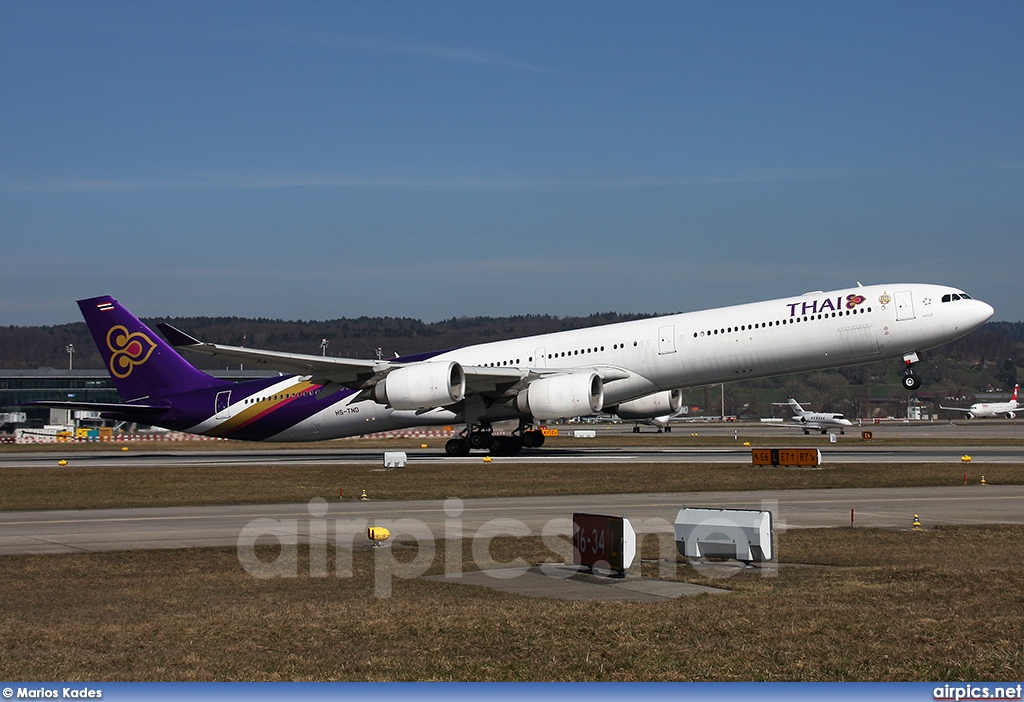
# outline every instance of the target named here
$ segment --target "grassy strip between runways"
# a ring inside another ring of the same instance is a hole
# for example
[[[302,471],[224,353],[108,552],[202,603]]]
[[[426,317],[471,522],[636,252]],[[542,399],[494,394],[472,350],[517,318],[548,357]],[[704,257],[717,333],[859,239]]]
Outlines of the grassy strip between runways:
[[[334,500],[358,497],[364,489],[371,499],[431,499],[554,495],[785,489],[950,486],[979,483],[983,475],[988,484],[1024,484],[1024,465],[1000,464],[829,464],[817,469],[755,468],[747,464],[629,463],[573,463],[529,464],[496,459],[491,463],[412,462],[403,470],[382,471],[378,464],[268,465],[113,467],[75,467],[73,459],[67,467],[37,468],[6,468],[0,472],[0,510],[74,509],[213,504],[285,503],[304,502],[316,497]]]

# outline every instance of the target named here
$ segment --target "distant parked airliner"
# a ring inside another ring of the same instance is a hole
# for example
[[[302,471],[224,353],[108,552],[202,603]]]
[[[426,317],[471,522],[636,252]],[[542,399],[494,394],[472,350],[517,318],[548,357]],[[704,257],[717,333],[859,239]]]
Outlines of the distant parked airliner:
[[[160,324],[166,342],[108,295],[77,302],[124,404],[36,401],[39,406],[100,411],[107,418],[131,421],[202,435],[261,441],[312,441],[412,427],[460,424],[465,428],[445,445],[448,455],[465,455],[473,448],[508,454],[544,443],[539,422],[607,412],[628,420],[667,416],[681,409],[682,388],[898,358],[905,364],[903,385],[911,391],[920,385],[914,369],[921,352],[966,335],[992,317],[993,307],[954,288],[941,285],[901,283],[858,287],[481,344],[390,359],[349,359],[268,351],[203,342],[171,326]],[[190,365],[174,348],[282,371],[288,375],[235,383],[218,380]],[[508,436],[492,433],[492,422],[518,419],[518,425]]]
[[[1018,401],[1018,392],[1019,386],[1015,385],[1010,401],[1004,402],[980,402],[972,404],[970,408],[946,407],[940,407],[940,409],[954,411],[964,412],[967,419],[986,417],[1003,417],[1007,419],[1014,419],[1017,412],[1024,412],[1024,407]]]

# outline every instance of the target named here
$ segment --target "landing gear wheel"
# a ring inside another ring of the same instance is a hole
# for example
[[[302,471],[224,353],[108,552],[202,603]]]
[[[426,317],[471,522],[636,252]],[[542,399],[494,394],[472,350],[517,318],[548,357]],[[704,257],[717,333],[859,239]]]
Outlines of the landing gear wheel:
[[[445,449],[446,454],[450,456],[466,456],[469,452],[469,446],[465,440],[453,438],[446,442]]]
[[[910,390],[915,390],[920,387],[920,381],[915,375],[911,374],[905,374],[902,380],[902,383],[905,389]]]
[[[469,447],[475,449],[481,449],[486,447],[491,436],[489,434],[482,432],[474,432],[469,435],[468,442]]]
[[[522,443],[517,437],[511,436],[492,436],[489,443],[489,450],[492,455],[515,455],[522,449]]]
[[[544,440],[545,438],[542,432],[538,430],[523,431],[522,438],[522,446],[528,448],[538,448],[544,444]]]

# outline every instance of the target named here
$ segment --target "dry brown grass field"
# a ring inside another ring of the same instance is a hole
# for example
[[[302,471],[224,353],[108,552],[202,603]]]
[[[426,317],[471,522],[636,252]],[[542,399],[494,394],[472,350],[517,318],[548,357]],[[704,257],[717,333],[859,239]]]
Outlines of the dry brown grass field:
[[[704,595],[657,603],[571,602],[506,595],[485,588],[414,580],[395,580],[391,598],[374,597],[374,551],[356,552],[353,578],[310,577],[301,553],[298,578],[256,579],[241,569],[234,549],[201,549],[50,556],[19,556],[0,559],[0,678],[11,680],[117,681],[122,680],[564,680],[568,681],[785,680],[1020,680],[1024,671],[1024,575],[1018,560],[1024,528],[1008,526],[945,527],[922,532],[849,529],[789,531],[780,537],[779,553],[784,564],[772,578],[754,571],[725,579],[704,580],[683,563],[676,577],[732,590],[728,595]],[[541,562],[552,557],[537,538],[493,541],[493,557]],[[440,571],[445,558],[440,546],[433,571]]]
[[[258,579],[244,571],[233,548],[197,549],[0,557],[0,678],[16,681],[221,680],[949,680],[1020,680],[1024,675],[1024,572],[1020,564],[1024,526],[991,525],[896,531],[855,528],[790,530],[779,535],[780,568],[773,574],[752,569],[728,578],[706,578],[681,559],[664,574],[662,562],[644,561],[643,573],[729,589],[729,595],[704,595],[657,603],[573,602],[504,594],[485,588],[412,579],[394,581],[391,598],[374,596],[375,551],[356,551],[352,577],[334,577],[333,552],[328,551],[330,577],[310,577],[306,550],[301,547],[297,578]],[[623,492],[655,492],[961,484],[965,471],[973,483],[984,473],[989,483],[1024,483],[1024,466],[988,464],[846,464],[807,470],[753,468],[746,464],[526,464],[509,461],[411,464],[402,471],[378,472],[379,463],[306,465],[81,467],[69,452],[69,466],[0,470],[0,510],[201,504],[300,502],[366,490],[376,499],[401,499]],[[561,561],[536,537],[494,539],[490,549],[495,560]],[[439,542],[431,573],[443,571],[445,545]],[[640,555],[654,560],[660,552],[647,536]],[[465,569],[475,569],[468,541],[462,548]],[[415,550],[398,548],[396,558],[411,558]]]
[[[146,466],[76,467],[73,457],[66,467],[32,468],[6,468],[0,472],[0,511],[27,509],[71,509],[185,505],[306,502],[315,497],[338,500],[339,490],[352,498],[365,489],[372,499],[433,499],[547,495],[827,488],[961,485],[965,472],[974,484],[984,475],[988,484],[1024,483],[1024,465],[951,462],[947,464],[834,464],[815,469],[755,468],[748,464],[628,463],[519,463],[505,459],[457,464],[410,462],[404,470],[379,471],[380,464],[328,463],[321,465]]]

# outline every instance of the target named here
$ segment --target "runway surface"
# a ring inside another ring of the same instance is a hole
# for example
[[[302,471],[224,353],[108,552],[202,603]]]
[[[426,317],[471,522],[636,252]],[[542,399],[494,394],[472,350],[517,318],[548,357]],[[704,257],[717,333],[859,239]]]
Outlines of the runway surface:
[[[108,467],[129,465],[141,468],[157,466],[229,466],[262,464],[321,465],[334,463],[382,465],[384,449],[342,448],[309,449],[182,450],[154,450],[134,447],[127,453],[112,449],[100,449],[87,453],[54,450],[41,453],[7,453],[0,456],[0,468],[53,468],[62,459],[75,466]],[[549,447],[511,457],[493,457],[494,462],[527,464],[544,463],[664,463],[668,462],[705,463],[750,463],[751,447],[630,447],[586,448],[586,439],[580,439],[578,447],[564,448]],[[823,464],[854,463],[959,463],[965,454],[974,462],[1024,464],[1024,447],[963,445],[937,447],[915,446],[876,447],[869,445],[832,446],[827,444],[809,447],[821,449]],[[409,462],[452,465],[479,463],[485,453],[474,453],[466,457],[445,457],[442,447],[428,449],[401,448],[407,455]]]
[[[578,511],[622,515],[630,519],[639,533],[670,532],[677,512],[684,506],[772,510],[776,529],[850,526],[852,509],[855,526],[909,529],[916,513],[923,525],[1003,523],[1024,524],[1024,485],[945,487],[597,495],[477,499],[446,501],[352,501],[328,503],[321,500],[298,504],[12,512],[0,513],[0,555],[220,546],[237,546],[244,529],[268,535],[296,530],[300,543],[324,528],[325,537],[314,537],[344,546],[364,546],[367,526],[387,526],[395,538],[484,538],[499,533],[521,536],[532,534],[569,534],[571,514]]]
[[[892,421],[852,428],[833,445],[825,435],[804,436],[797,427],[783,427],[753,423],[694,423],[674,424],[672,434],[658,434],[649,426],[639,435],[632,433],[632,424],[560,426],[559,443],[512,457],[496,457],[494,461],[523,463],[650,462],[733,463],[750,461],[750,448],[759,446],[758,439],[793,437],[795,446],[821,449],[824,463],[936,463],[959,462],[965,454],[975,462],[1024,464],[1024,420],[976,420],[957,423]],[[359,439],[298,448],[283,444],[232,444],[231,449],[181,449],[172,444],[133,443],[127,452],[116,446],[97,445],[89,451],[71,450],[55,445],[44,450],[5,450],[0,453],[0,468],[52,467],[63,458],[77,465],[95,467],[133,465],[139,467],[177,465],[221,466],[255,464],[287,464],[364,463],[381,465],[384,450],[402,450],[414,462],[441,462],[452,465],[468,462],[479,462],[484,454],[476,452],[467,457],[449,457],[444,454],[444,438],[409,439],[410,448],[367,448]],[[599,439],[630,437],[630,443],[643,442],[638,446],[598,447],[592,439],[572,437],[576,430],[594,431]],[[734,445],[702,446],[701,438],[733,438]],[[913,445],[879,445],[881,439],[913,441]],[[866,442],[860,438],[862,429],[871,431],[875,439]],[[688,442],[692,439],[695,446],[679,445],[680,440]],[[429,445],[427,449],[417,448],[422,443]]]
[[[312,524],[315,540],[326,540],[345,548],[366,545],[366,526],[386,526],[398,537],[442,539],[448,537],[485,538],[494,533],[569,534],[571,513],[579,511],[623,515],[630,519],[639,533],[669,533],[677,512],[684,506],[771,509],[777,529],[850,526],[851,512],[856,526],[907,529],[916,513],[926,528],[940,524],[1024,523],[1024,486],[967,485],[952,487],[598,495],[480,499],[460,501],[354,501],[301,504],[11,512],[0,513],[0,555],[79,552],[237,545],[242,531],[264,528],[270,533],[293,530],[301,541],[308,540]],[[1024,438],[1022,422],[975,422],[965,423],[893,423],[870,427],[876,436],[953,440],[952,445],[882,446],[848,436],[835,445],[821,436],[823,463],[903,463],[958,462],[965,453],[975,462],[1024,464],[1022,446],[985,446],[978,441]],[[10,451],[0,452],[0,468],[53,468],[59,458],[67,458],[73,466],[134,466],[201,465],[210,467],[267,463],[299,464],[350,463],[381,465],[383,449],[364,448],[354,441],[352,446],[317,448],[257,447],[238,450],[183,450],[134,446],[127,452],[101,446],[89,452],[52,450],[42,452]],[[659,462],[724,463],[750,462],[750,447],[667,446],[650,429],[639,447],[587,447],[587,439],[513,457],[495,457],[493,462],[630,463]],[[755,425],[691,424],[675,427],[673,435],[724,436],[756,444],[757,435],[778,437],[781,430]],[[482,454],[459,459],[444,456],[441,439],[428,439],[429,449],[406,449],[410,464],[439,462],[452,466],[481,460]],[[600,435],[631,432],[629,425],[618,425]]]

